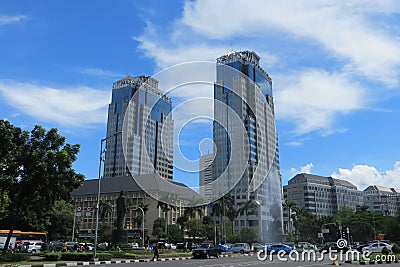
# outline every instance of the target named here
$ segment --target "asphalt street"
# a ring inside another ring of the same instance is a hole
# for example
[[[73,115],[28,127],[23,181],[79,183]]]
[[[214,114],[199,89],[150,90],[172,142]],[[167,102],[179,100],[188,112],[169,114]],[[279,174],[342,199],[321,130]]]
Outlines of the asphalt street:
[[[176,261],[165,261],[149,262],[137,263],[117,264],[113,264],[113,266],[120,267],[136,266],[163,267],[230,267],[253,266],[264,266],[269,265],[272,267],[276,267],[285,266],[292,267],[325,266],[332,265],[332,261],[327,257],[322,261],[292,261],[288,259],[287,261],[280,261],[274,257],[273,260],[268,259],[264,261],[259,260],[256,255],[249,256],[241,255],[235,255],[232,258],[228,257],[219,258],[203,259],[191,259]],[[354,263],[352,264],[348,263],[340,262],[340,266],[356,266],[360,264]],[[385,262],[384,266],[400,266],[400,263],[386,264]],[[106,265],[104,266],[98,265],[102,267],[106,267]]]

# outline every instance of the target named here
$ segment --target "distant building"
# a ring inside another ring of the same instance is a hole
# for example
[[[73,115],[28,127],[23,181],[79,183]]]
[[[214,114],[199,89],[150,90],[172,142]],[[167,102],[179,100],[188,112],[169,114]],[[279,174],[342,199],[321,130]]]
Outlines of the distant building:
[[[158,81],[151,77],[147,76],[142,76],[134,77],[128,76],[112,84],[112,99],[108,111],[107,134],[104,169],[104,177],[119,177],[131,174],[133,175],[158,173],[162,177],[168,179],[173,179],[173,121],[170,115],[172,108],[171,99],[164,95],[158,88]],[[122,131],[126,138],[125,147],[125,156],[122,143]]]
[[[204,200],[209,201],[211,201],[212,197],[212,187],[210,184],[213,180],[213,162],[215,155],[213,154],[208,154],[206,155],[202,155],[200,158],[200,173],[199,177],[200,193],[204,198]]]
[[[365,205],[369,206],[370,210],[374,212],[382,213],[383,215],[390,216],[400,216],[400,189],[389,188],[381,186],[371,185],[366,188],[363,192],[364,200]]]
[[[359,191],[356,186],[349,182],[344,180],[337,179],[330,177],[325,177],[309,174],[302,173],[297,175],[288,181],[288,185],[283,186],[284,197],[285,201],[294,201],[297,208],[304,208],[308,211],[319,217],[336,215],[342,207],[348,207],[355,211],[356,211],[357,206],[363,206],[363,192]]]

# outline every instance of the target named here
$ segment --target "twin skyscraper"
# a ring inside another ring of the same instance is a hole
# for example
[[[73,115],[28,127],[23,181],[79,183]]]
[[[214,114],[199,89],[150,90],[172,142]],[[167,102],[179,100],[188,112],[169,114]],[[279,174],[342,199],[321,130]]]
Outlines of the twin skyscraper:
[[[235,205],[239,206],[252,201],[256,206],[256,210],[239,214],[232,223],[234,231],[239,231],[243,227],[255,227],[258,231],[260,241],[270,241],[282,233],[282,187],[279,166],[279,158],[278,139],[275,124],[274,104],[272,92],[272,80],[259,64],[260,57],[254,52],[250,51],[236,52],[232,51],[216,59],[216,77],[213,88],[213,139],[214,145],[213,160],[209,160],[207,183],[201,186],[208,189],[199,191],[208,193],[203,200],[209,198],[210,202],[214,202],[228,193]],[[174,159],[174,133],[173,104],[171,98],[161,91],[157,79],[147,76],[132,77],[128,76],[114,83],[112,93],[112,100],[109,106],[107,129],[107,138],[104,168],[104,178],[110,178],[130,175],[134,177],[143,174],[156,174],[159,178],[173,183]],[[222,223],[215,216],[216,223]],[[205,201],[197,201],[203,205]]]

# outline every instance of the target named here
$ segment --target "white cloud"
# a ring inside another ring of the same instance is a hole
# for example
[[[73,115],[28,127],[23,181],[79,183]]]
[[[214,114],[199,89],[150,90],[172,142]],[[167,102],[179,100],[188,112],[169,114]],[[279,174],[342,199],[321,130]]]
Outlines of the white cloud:
[[[149,58],[153,58],[156,63],[158,68],[161,69],[177,64],[185,62],[196,61],[214,61],[219,56],[227,52],[226,47],[212,46],[205,44],[197,44],[185,46],[179,46],[172,48],[168,48],[163,46],[163,44],[159,43],[155,40],[146,36],[142,36],[135,39],[140,42],[139,47]]]
[[[290,172],[294,175],[301,173],[304,173],[311,174],[311,170],[314,166],[313,163],[308,163],[307,165],[300,167],[300,170],[297,170],[296,168],[292,168],[291,167]]]
[[[23,20],[27,18],[27,17],[22,15],[14,16],[10,16],[0,15],[0,26],[10,24],[16,23],[20,23]]]
[[[334,56],[350,61],[346,65],[361,74],[375,80],[382,81],[391,86],[395,85],[399,82],[400,64],[400,48],[397,31],[390,32],[390,25],[376,24],[376,16],[385,13],[395,14],[400,12],[400,5],[395,1],[380,1],[368,2],[367,6],[364,1],[312,1],[304,0],[295,2],[290,0],[274,1],[255,0],[250,3],[244,1],[222,0],[217,2],[210,0],[201,0],[193,2],[186,2],[181,22],[210,39],[224,39],[236,36],[266,35],[264,40],[268,41],[269,33],[275,30],[282,30],[295,38],[318,43]]]
[[[352,169],[345,169],[339,168],[338,173],[333,173],[331,176],[335,178],[347,180],[357,186],[359,190],[364,190],[367,186],[372,185],[382,186],[386,187],[400,189],[400,161],[396,161],[392,170],[387,170],[383,172],[379,172],[375,167],[366,165],[354,165]]]
[[[275,84],[275,106],[277,117],[284,120],[289,120],[296,125],[295,133],[299,135],[318,130],[322,130],[323,134],[327,134],[338,131],[334,127],[333,122],[337,114],[345,114],[355,110],[363,108],[367,102],[366,96],[364,91],[358,84],[351,81],[345,76],[341,74],[331,73],[321,70],[315,70],[311,69],[303,72],[299,72],[289,76],[277,77]]]
[[[110,100],[109,92],[105,92],[86,87],[62,88],[51,88],[46,86],[30,83],[25,83],[14,81],[0,81],[0,92],[4,98],[4,102],[16,109],[20,112],[33,117],[39,120],[67,126],[76,126],[85,128],[89,128],[98,123],[105,123],[107,114],[107,106]]]
[[[262,57],[261,63],[268,66],[267,73],[273,70],[280,75],[273,75],[275,104],[277,118],[295,124],[294,134],[301,135],[317,130],[323,135],[346,131],[346,127],[338,128],[335,123],[339,115],[347,114],[362,109],[371,104],[370,100],[379,98],[368,96],[379,92],[375,86],[369,93],[368,82],[382,81],[389,87],[398,84],[400,69],[400,48],[398,34],[398,27],[389,24],[383,19],[377,22],[376,15],[400,13],[400,5],[395,1],[382,1],[376,2],[354,1],[350,2],[336,1],[312,1],[302,0],[294,2],[289,0],[273,1],[255,0],[250,4],[244,1],[221,0],[217,2],[209,0],[200,0],[185,3],[182,17],[175,21],[171,30],[164,31],[167,27],[158,28],[154,25],[147,23],[146,31],[140,36],[134,38],[139,42],[138,46],[146,56],[153,59],[159,69],[179,63],[195,60],[210,60],[214,63],[216,58],[228,51],[230,47],[225,44],[233,39],[237,48],[245,41],[243,48],[254,50]],[[294,53],[285,55],[281,47],[272,41],[277,35],[287,41],[282,47],[290,46],[292,42],[300,50],[304,49],[303,58]],[[308,59],[307,55],[313,54],[311,47],[324,57],[314,63],[315,58]],[[365,75],[367,79],[360,79],[360,75]],[[306,65],[310,69],[305,69],[300,65]],[[300,145],[298,142],[290,145]]]
[[[111,71],[95,68],[85,68],[80,70],[81,73],[96,76],[100,76],[117,77],[123,77],[123,75],[121,74],[116,73]]]

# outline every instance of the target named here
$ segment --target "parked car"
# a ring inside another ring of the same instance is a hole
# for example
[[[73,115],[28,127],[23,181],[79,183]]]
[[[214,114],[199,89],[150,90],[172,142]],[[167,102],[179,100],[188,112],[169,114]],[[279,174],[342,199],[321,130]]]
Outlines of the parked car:
[[[62,246],[63,242],[59,241],[52,241],[50,242],[48,247],[49,251],[60,251],[62,250]]]
[[[358,251],[358,252],[362,252],[362,249],[365,247],[369,246],[369,244],[358,244],[354,246],[352,246],[352,249],[354,249]]]
[[[288,254],[295,249],[291,246],[284,244],[273,244],[267,247],[267,254],[276,254],[282,251],[284,251],[280,253]],[[265,248],[263,248],[262,251],[265,252]]]
[[[219,257],[222,251],[221,250],[218,246],[211,242],[204,242],[206,243],[201,243],[197,248],[193,250],[192,254],[194,258],[210,258],[211,256],[215,257]]]
[[[257,243],[253,243],[251,246],[251,251],[253,251],[258,252],[256,251],[260,250],[265,247],[264,245]]]
[[[218,245],[222,252],[232,252],[232,250],[230,246],[225,244],[220,244]]]
[[[247,243],[236,243],[231,246],[231,248],[233,253],[240,253],[244,254],[245,253],[249,253],[250,251],[250,245]]]
[[[314,245],[308,242],[298,242],[297,246],[296,247],[297,250],[314,250],[318,248]]]
[[[135,242],[134,243],[130,243],[131,247],[134,248],[139,248],[139,244]]]
[[[166,250],[167,249],[176,250],[177,248],[175,244],[167,243],[165,243]]]
[[[79,247],[79,243],[75,242],[66,242],[68,252],[69,251],[76,251]]]
[[[193,242],[188,242],[187,248],[189,249],[187,250],[192,250],[197,248],[198,246],[198,244]]]
[[[29,242],[29,243],[27,251],[29,253],[33,253],[33,254],[41,251],[44,245],[44,242],[40,242],[42,241],[38,242]]]
[[[79,247],[83,247],[86,251],[92,251],[94,248],[94,244],[92,243],[79,243]]]
[[[177,243],[176,245],[176,249],[179,250],[184,250],[185,248],[185,247],[184,243]]]
[[[362,248],[362,251],[367,251],[373,253],[382,253],[383,248],[385,247],[389,249],[391,252],[392,248],[392,245],[389,244],[384,242],[376,242],[372,243],[368,246]]]

